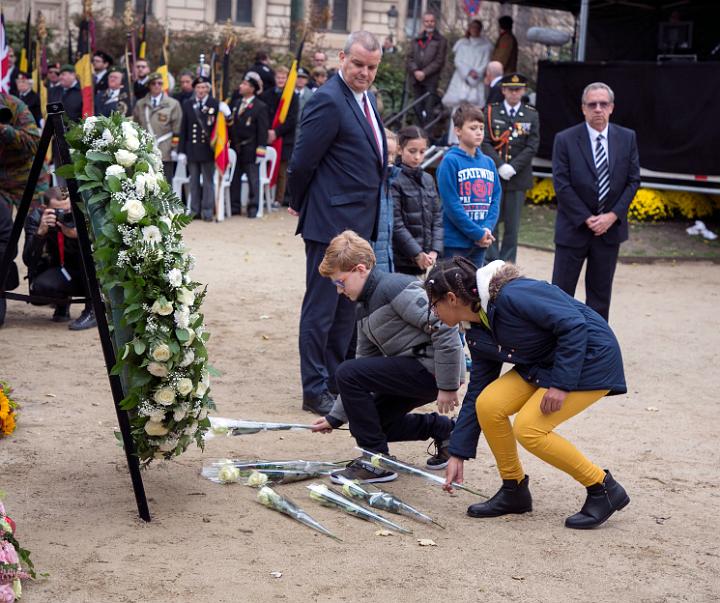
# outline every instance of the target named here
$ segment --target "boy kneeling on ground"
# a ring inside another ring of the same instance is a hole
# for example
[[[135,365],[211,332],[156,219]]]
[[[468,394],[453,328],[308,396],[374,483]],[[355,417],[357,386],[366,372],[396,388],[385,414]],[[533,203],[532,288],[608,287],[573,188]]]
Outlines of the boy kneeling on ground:
[[[428,468],[440,470],[447,467],[449,438],[455,422],[437,413],[410,413],[416,408],[436,400],[440,413],[448,413],[458,406],[457,392],[465,372],[465,360],[457,327],[447,327],[428,311],[428,299],[421,282],[412,276],[375,270],[375,256],[369,243],[349,229],[332,239],[319,268],[321,276],[331,279],[338,293],[358,302],[357,315],[358,334],[356,357],[342,363],[336,371],[336,385],[340,395],[330,414],[314,422],[314,431],[328,432],[348,421],[350,430],[360,448],[388,455],[388,442],[434,439],[437,451],[427,462]],[[393,481],[398,475],[355,459],[343,470],[331,476],[332,482],[341,483],[340,477],[370,483]]]

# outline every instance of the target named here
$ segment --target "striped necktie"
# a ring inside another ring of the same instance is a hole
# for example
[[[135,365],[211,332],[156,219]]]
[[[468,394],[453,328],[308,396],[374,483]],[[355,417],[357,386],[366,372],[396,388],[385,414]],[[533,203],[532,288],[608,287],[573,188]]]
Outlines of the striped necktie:
[[[602,143],[605,137],[601,134],[596,138],[595,155],[595,165],[597,174],[598,194],[598,214],[604,213],[605,208],[605,203],[609,190],[609,168],[607,155]]]

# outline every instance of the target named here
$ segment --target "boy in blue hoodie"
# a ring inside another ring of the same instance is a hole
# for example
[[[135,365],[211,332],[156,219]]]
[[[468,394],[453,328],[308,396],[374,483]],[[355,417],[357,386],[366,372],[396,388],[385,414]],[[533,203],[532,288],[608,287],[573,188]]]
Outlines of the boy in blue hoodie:
[[[494,240],[492,233],[498,220],[502,191],[496,167],[492,159],[482,153],[480,147],[484,137],[484,116],[480,107],[467,103],[462,103],[453,115],[454,130],[460,144],[448,150],[437,171],[438,190],[443,203],[445,238],[445,257],[462,256],[468,258],[477,266],[482,266],[486,250]]]

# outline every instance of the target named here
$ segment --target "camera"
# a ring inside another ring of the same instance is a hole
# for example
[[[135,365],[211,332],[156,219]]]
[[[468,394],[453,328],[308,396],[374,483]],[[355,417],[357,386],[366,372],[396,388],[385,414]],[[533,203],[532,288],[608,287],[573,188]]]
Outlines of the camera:
[[[57,223],[65,225],[67,227],[74,227],[74,221],[73,217],[72,212],[57,208],[53,210],[55,213]]]

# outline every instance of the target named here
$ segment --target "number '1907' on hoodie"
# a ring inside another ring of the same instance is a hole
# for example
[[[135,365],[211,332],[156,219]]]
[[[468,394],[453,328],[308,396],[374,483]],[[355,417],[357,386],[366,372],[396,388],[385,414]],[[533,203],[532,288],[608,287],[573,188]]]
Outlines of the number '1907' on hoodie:
[[[452,147],[444,157],[437,171],[438,190],[443,204],[443,217],[445,233],[445,247],[469,248],[485,235],[485,229],[493,231],[498,219],[502,193],[502,189],[495,163],[477,148],[474,157],[458,147]]]

